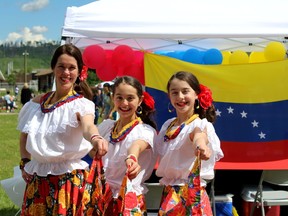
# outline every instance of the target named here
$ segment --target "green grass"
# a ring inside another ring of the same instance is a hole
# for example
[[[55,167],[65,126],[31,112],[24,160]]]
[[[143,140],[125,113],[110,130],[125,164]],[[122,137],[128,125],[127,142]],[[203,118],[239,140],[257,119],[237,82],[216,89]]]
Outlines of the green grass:
[[[17,112],[12,114],[9,113],[7,114],[2,111],[0,114],[0,146],[1,150],[0,156],[1,154],[0,171],[0,181],[7,178],[11,178],[13,175],[13,168],[18,165],[20,160],[19,145],[19,132],[20,131],[16,130],[17,124],[17,116],[18,118]],[[19,208],[11,202],[9,198],[6,194],[4,190],[1,185],[0,190],[0,216],[12,216],[16,214],[19,210]]]

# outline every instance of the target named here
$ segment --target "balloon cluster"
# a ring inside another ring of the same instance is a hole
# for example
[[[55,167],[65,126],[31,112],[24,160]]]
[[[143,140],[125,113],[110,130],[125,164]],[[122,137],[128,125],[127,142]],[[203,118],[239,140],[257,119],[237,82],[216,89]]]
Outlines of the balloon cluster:
[[[267,44],[263,51],[254,51],[249,54],[243,51],[239,50],[233,52],[227,51],[222,51],[223,60],[222,64],[237,64],[256,63],[267,62],[284,60],[286,57],[286,49],[283,43],[279,42],[274,42],[274,41]]]
[[[210,65],[221,64],[223,59],[222,53],[217,49],[215,49],[213,48],[206,51],[200,51],[196,49],[192,48],[185,51],[179,51],[169,52],[157,51],[153,53],[158,54],[174,58],[184,61],[196,64],[201,64]]]
[[[250,56],[248,53],[241,50],[237,50],[233,52],[229,51],[220,51],[217,49],[210,49],[206,51],[200,51],[196,49],[189,49],[185,51],[177,51],[171,52],[159,51],[153,52],[156,54],[162,55],[175,58],[184,61],[196,64],[212,65],[223,64],[221,65],[228,64],[243,64],[250,63],[265,62],[283,60],[286,58],[286,48],[282,43],[278,42],[270,42],[265,48],[263,52],[255,51],[250,53]]]
[[[83,54],[82,52],[84,64],[88,66],[91,69],[95,69],[97,75],[100,80],[107,81],[113,80],[115,77],[123,75],[128,75],[132,76],[136,78],[144,85],[144,62],[143,64],[144,53],[140,51],[135,51],[130,47],[126,45],[121,45],[117,46],[114,50],[104,50],[101,46],[97,45],[90,45],[84,49]]]
[[[85,65],[91,69],[95,69],[96,73],[100,80],[107,81],[113,80],[115,77],[123,75],[129,75],[135,77],[144,85],[144,53],[141,51],[136,51],[126,45],[119,45],[113,50],[104,50],[100,45],[90,45],[83,50],[83,58]],[[171,52],[159,51],[155,51],[154,53],[178,59],[184,61],[196,64],[212,65],[225,64],[241,64],[274,61],[284,60],[286,57],[286,48],[281,42],[270,42],[262,52],[251,52],[249,56],[245,51],[238,50],[233,52],[227,51],[220,51],[217,49],[213,48],[206,51],[202,51],[192,48],[185,51],[175,51]]]

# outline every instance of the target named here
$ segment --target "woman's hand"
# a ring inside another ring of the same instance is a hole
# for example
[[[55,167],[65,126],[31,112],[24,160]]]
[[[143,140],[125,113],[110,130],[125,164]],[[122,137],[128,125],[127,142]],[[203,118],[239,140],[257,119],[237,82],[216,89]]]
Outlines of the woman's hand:
[[[92,145],[95,150],[95,152],[98,158],[102,157],[103,156],[107,153],[108,149],[108,144],[107,140],[106,140],[102,137],[100,135],[91,140]]]
[[[33,178],[33,175],[28,174],[24,169],[20,170],[22,171],[22,177],[26,183],[30,183]]]

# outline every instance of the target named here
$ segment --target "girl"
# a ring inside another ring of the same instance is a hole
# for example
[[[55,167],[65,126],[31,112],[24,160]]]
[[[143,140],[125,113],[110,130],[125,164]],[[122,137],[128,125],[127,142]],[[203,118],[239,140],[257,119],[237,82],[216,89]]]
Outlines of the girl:
[[[164,187],[159,211],[159,215],[171,215],[177,213],[180,215],[207,215],[212,216],[212,213],[208,196],[205,190],[206,182],[205,180],[214,178],[214,168],[215,162],[223,157],[219,139],[215,132],[212,122],[214,122],[216,116],[214,107],[212,103],[212,95],[210,90],[206,87],[200,84],[195,76],[192,73],[180,71],[173,75],[169,80],[167,86],[168,95],[171,103],[176,111],[177,117],[167,120],[163,125],[157,137],[156,148],[159,154],[160,160],[156,175],[161,178],[160,182]]]
[[[131,181],[131,192],[136,193],[134,204],[129,206],[125,204],[124,214],[134,215],[146,215],[146,207],[144,195],[147,191],[144,183],[151,175],[155,165],[156,157],[153,144],[156,133],[156,123],[151,119],[152,115],[155,111],[153,98],[147,93],[143,92],[141,83],[135,78],[128,76],[118,77],[114,84],[113,91],[113,100],[115,109],[119,114],[119,118],[117,121],[109,119],[103,121],[99,126],[99,131],[102,136],[109,141],[108,153],[102,159],[104,164],[106,179],[112,190],[114,199],[108,211],[113,212],[107,215],[117,215],[120,211],[121,206],[117,205],[120,198],[119,193],[123,178],[127,172],[128,176]]]

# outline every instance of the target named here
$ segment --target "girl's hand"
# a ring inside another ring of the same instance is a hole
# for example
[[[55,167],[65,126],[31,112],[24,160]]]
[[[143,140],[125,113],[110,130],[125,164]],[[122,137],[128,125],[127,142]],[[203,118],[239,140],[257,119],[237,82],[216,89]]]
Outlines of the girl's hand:
[[[198,155],[198,151],[200,151],[200,159],[205,160],[209,160],[211,156],[212,153],[210,148],[205,144],[205,145],[200,146],[202,145],[197,146],[195,150],[195,154],[196,156]]]
[[[137,159],[133,156],[131,156],[131,158],[128,156],[125,161],[126,163],[128,175],[128,178],[131,180],[135,178],[136,178],[136,177],[139,173],[141,169],[141,167],[138,163]]]

